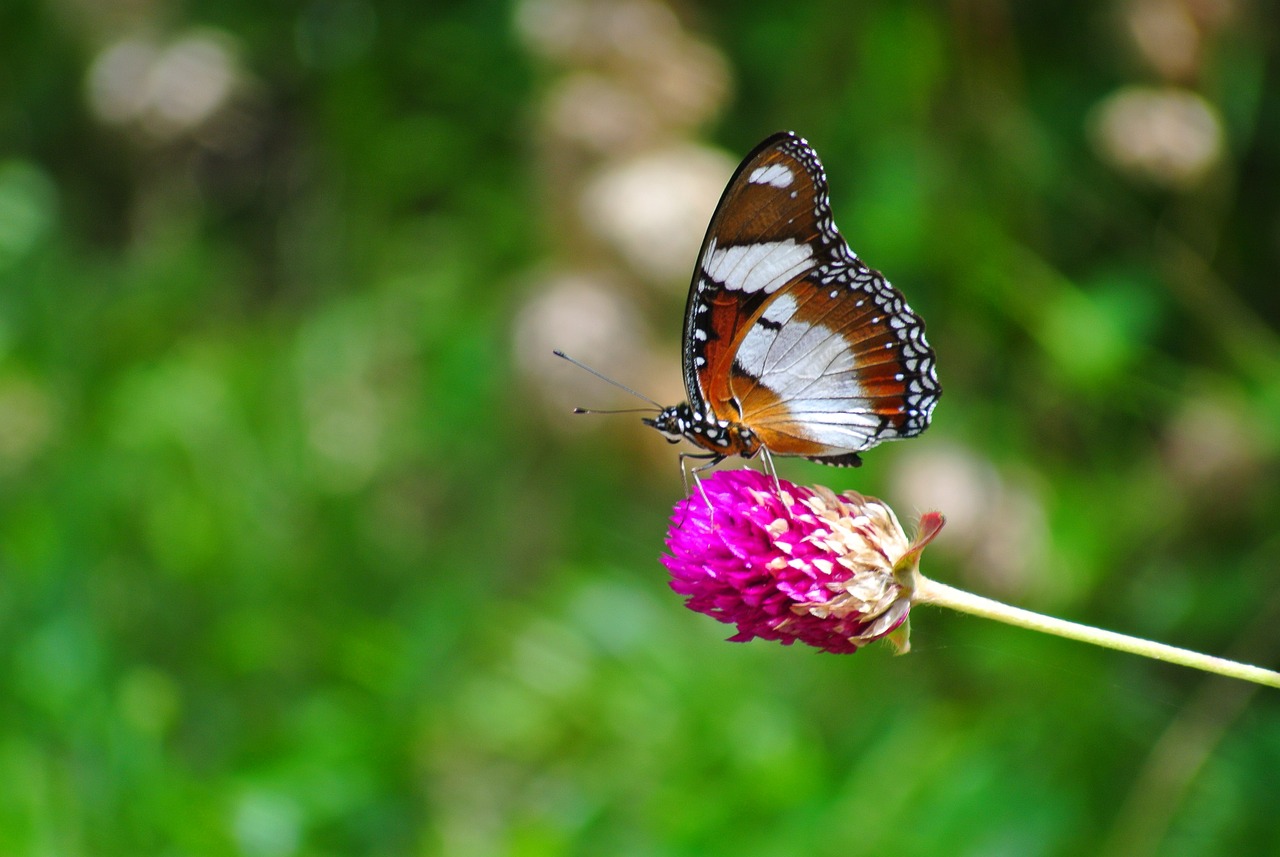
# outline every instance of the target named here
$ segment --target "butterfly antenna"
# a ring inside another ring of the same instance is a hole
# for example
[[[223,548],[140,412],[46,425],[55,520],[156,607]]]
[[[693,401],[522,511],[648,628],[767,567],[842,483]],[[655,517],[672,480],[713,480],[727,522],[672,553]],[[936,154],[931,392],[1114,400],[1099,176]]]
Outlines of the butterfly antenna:
[[[648,397],[586,365],[558,350],[553,350],[555,355],[586,371],[600,379],[618,388],[623,390],[640,399],[647,402],[661,412],[663,406]],[[584,413],[591,412],[582,409],[575,409],[574,413]],[[607,413],[603,411],[594,411],[594,413]],[[629,411],[618,411],[617,413],[625,413]]]
[[[575,407],[571,412],[575,414],[610,415],[640,413],[650,413],[655,409],[650,407],[640,408],[616,409],[592,409],[579,407]]]

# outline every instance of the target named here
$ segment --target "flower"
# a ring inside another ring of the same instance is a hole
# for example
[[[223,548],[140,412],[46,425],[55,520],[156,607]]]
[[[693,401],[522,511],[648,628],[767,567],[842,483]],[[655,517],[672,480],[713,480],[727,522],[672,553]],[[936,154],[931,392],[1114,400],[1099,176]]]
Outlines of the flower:
[[[900,651],[908,650],[907,623],[920,552],[942,527],[942,516],[932,512],[921,519],[920,536],[909,542],[892,510],[883,502],[850,491],[838,496],[825,487],[807,488],[752,470],[714,472],[675,507],[662,561],[672,576],[671,589],[687,597],[686,607],[738,627],[730,641],[746,641],[757,637],[789,644],[797,640],[832,653],[851,653],[868,643],[889,635]]]

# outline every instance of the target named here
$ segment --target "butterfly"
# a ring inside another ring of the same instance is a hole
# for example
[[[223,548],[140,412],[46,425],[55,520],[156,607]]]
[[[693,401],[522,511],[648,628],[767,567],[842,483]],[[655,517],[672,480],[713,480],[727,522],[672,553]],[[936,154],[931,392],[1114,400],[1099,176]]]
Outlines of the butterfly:
[[[683,325],[683,370],[687,400],[643,421],[674,443],[686,439],[706,451],[692,456],[711,459],[707,468],[734,454],[750,459],[759,454],[803,457],[833,466],[859,466],[861,453],[883,441],[913,437],[926,430],[941,393],[934,354],[925,337],[925,325],[896,288],[856,256],[834,225],[825,172],[815,150],[796,133],[782,132],[770,136],[749,153],[732,176],[711,219],[692,278]]]

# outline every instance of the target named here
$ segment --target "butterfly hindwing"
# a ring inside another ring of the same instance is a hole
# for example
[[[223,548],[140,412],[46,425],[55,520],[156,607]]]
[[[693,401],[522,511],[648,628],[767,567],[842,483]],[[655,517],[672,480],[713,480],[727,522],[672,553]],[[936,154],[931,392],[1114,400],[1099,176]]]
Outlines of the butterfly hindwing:
[[[772,452],[823,458],[864,450],[884,440],[912,436],[924,430],[940,392],[935,378],[933,354],[924,339],[922,321],[883,277],[860,262],[843,262],[826,265],[774,296],[740,335],[730,381],[731,395],[741,404],[741,418]]]

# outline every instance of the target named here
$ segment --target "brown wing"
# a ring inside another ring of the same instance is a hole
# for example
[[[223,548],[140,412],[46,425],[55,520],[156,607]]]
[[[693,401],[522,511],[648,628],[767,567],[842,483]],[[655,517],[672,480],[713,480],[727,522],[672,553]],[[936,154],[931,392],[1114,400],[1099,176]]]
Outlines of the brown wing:
[[[735,342],[765,302],[787,284],[812,272],[833,249],[845,246],[832,227],[825,175],[816,154],[803,139],[788,131],[768,137],[745,158],[729,182],[709,226],[691,284],[684,325],[684,375],[689,402],[695,411],[705,412],[709,406],[719,418],[735,418],[728,383]]]

